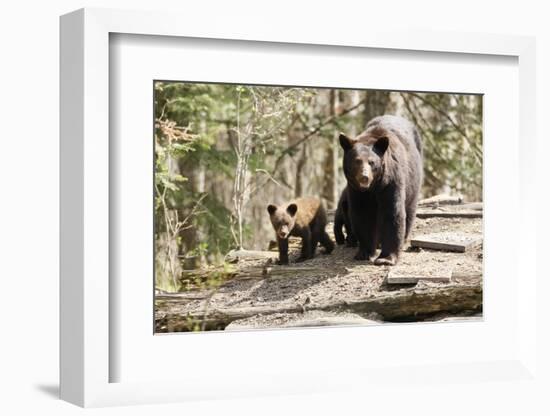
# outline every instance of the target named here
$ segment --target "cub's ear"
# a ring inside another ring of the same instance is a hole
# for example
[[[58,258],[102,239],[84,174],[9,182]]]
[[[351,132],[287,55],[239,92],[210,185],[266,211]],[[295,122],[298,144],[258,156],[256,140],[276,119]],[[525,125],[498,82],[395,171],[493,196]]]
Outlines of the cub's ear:
[[[387,149],[389,145],[389,139],[386,137],[380,137],[376,142],[373,147],[373,148],[375,152],[379,157],[383,156]]]
[[[355,140],[349,138],[349,137],[342,133],[341,134],[340,132],[339,137],[340,144],[344,151],[346,151],[352,148],[355,143]]]
[[[298,208],[296,204],[294,203],[290,204],[289,204],[286,210],[292,217],[294,217],[296,213]]]
[[[276,212],[277,208],[275,205],[271,204],[270,203],[267,207],[267,212],[268,210],[269,215],[273,215]]]

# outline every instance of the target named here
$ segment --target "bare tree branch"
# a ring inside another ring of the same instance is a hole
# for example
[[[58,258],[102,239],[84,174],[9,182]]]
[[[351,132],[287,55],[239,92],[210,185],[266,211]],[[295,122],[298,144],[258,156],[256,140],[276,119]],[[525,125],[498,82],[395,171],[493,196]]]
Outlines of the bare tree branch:
[[[274,167],[272,171],[272,175],[276,172],[280,164],[284,158],[296,148],[319,132],[322,128],[329,124],[333,123],[339,118],[353,111],[365,103],[365,98],[353,106],[346,109],[339,114],[332,116],[327,118],[319,124],[302,138],[290,146],[282,152],[275,162]]]

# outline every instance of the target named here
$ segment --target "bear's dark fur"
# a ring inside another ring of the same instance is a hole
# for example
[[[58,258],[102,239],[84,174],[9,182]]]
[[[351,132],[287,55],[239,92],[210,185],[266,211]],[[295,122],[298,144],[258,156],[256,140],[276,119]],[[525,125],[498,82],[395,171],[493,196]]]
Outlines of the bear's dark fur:
[[[297,199],[279,207],[270,203],[267,208],[271,222],[275,231],[279,250],[279,264],[288,264],[288,236],[302,237],[302,243],[301,254],[298,261],[303,261],[314,257],[318,242],[325,248],[325,253],[328,254],[334,250],[334,243],[330,238],[325,229],[327,222],[326,212],[319,199],[311,197],[306,197]]]
[[[396,116],[384,115],[373,119],[366,125],[366,130],[353,140],[341,133],[339,140],[344,151],[343,168],[348,183],[347,196],[352,230],[359,243],[359,250],[354,259],[361,260],[369,260],[374,257],[379,241],[381,245],[381,253],[373,263],[391,265],[397,262],[401,248],[412,227],[416,212],[416,207],[422,179],[422,145],[419,133],[414,125],[407,120]]]
[[[336,211],[335,210],[334,227],[334,233],[337,244],[341,245],[345,243],[349,247],[357,247],[357,240],[353,234],[350,217],[347,193],[347,188],[345,188],[340,196]],[[343,228],[345,228],[346,235],[344,237]]]

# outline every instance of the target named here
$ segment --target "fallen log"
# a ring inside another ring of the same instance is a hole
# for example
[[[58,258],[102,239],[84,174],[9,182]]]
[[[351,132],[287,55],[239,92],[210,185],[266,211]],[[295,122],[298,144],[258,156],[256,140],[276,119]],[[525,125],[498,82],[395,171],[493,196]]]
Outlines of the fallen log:
[[[454,210],[444,211],[436,209],[418,209],[415,217],[422,218],[437,218],[435,217],[444,218],[483,218],[483,210]]]
[[[188,292],[190,293],[182,292],[178,292],[170,293],[172,292],[156,293],[155,296],[155,301],[168,301],[176,299],[181,300],[186,300],[190,301],[195,300],[201,300],[206,299],[211,295],[212,291],[201,291],[199,292]]]
[[[464,210],[468,209],[471,210],[475,210],[482,211],[483,209],[483,203],[481,202],[472,202],[470,203],[465,203],[460,205],[460,209],[464,209]]]
[[[440,194],[427,198],[423,199],[417,202],[419,207],[424,206],[430,206],[451,205],[457,205],[463,203],[463,198],[461,195],[453,196],[446,194]]]
[[[471,202],[469,203],[459,203],[445,206],[441,206],[438,204],[430,204],[426,203],[422,204],[419,203],[416,215],[419,218],[431,218],[435,217],[448,218],[481,218],[483,215],[483,202]],[[432,198],[427,199],[423,201],[431,200]]]
[[[261,260],[274,259],[278,258],[278,252],[274,251],[267,251],[249,250],[242,249],[238,250],[233,250],[229,252],[226,256],[226,261],[231,262],[241,260]]]
[[[203,304],[200,308],[188,309],[185,302],[179,302],[175,299],[168,299],[157,305],[155,313],[156,332],[176,332],[189,330],[189,323],[199,323],[203,329],[223,329],[233,321],[244,319],[257,315],[267,315],[279,313],[301,313],[305,311],[320,311],[347,312],[361,314],[377,313],[386,321],[415,321],[428,316],[439,313],[461,313],[465,311],[480,312],[482,307],[482,280],[480,275],[464,281],[454,281],[449,284],[442,285],[436,284],[425,284],[413,287],[406,287],[396,290],[381,290],[367,297],[348,300],[337,299],[317,304],[313,302],[306,304],[295,302],[290,303],[264,304],[252,306],[207,308]]]
[[[365,318],[357,314],[347,313],[338,313],[318,311],[308,311],[304,313],[290,314],[286,313],[274,314],[260,317],[256,316],[246,319],[233,321],[224,329],[227,331],[240,331],[249,329],[272,328],[298,328],[311,327],[334,326],[354,326],[375,325],[383,323],[376,320]]]

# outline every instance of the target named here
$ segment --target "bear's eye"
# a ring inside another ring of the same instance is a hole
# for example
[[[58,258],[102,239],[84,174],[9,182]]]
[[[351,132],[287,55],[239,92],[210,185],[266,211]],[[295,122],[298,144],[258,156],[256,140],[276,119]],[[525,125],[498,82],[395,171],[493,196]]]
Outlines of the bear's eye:
[[[374,165],[374,161],[373,160],[369,160],[368,162],[370,166],[373,166]]]
[[[358,158],[354,160],[354,164],[357,165],[361,165],[363,163],[362,159]]]

